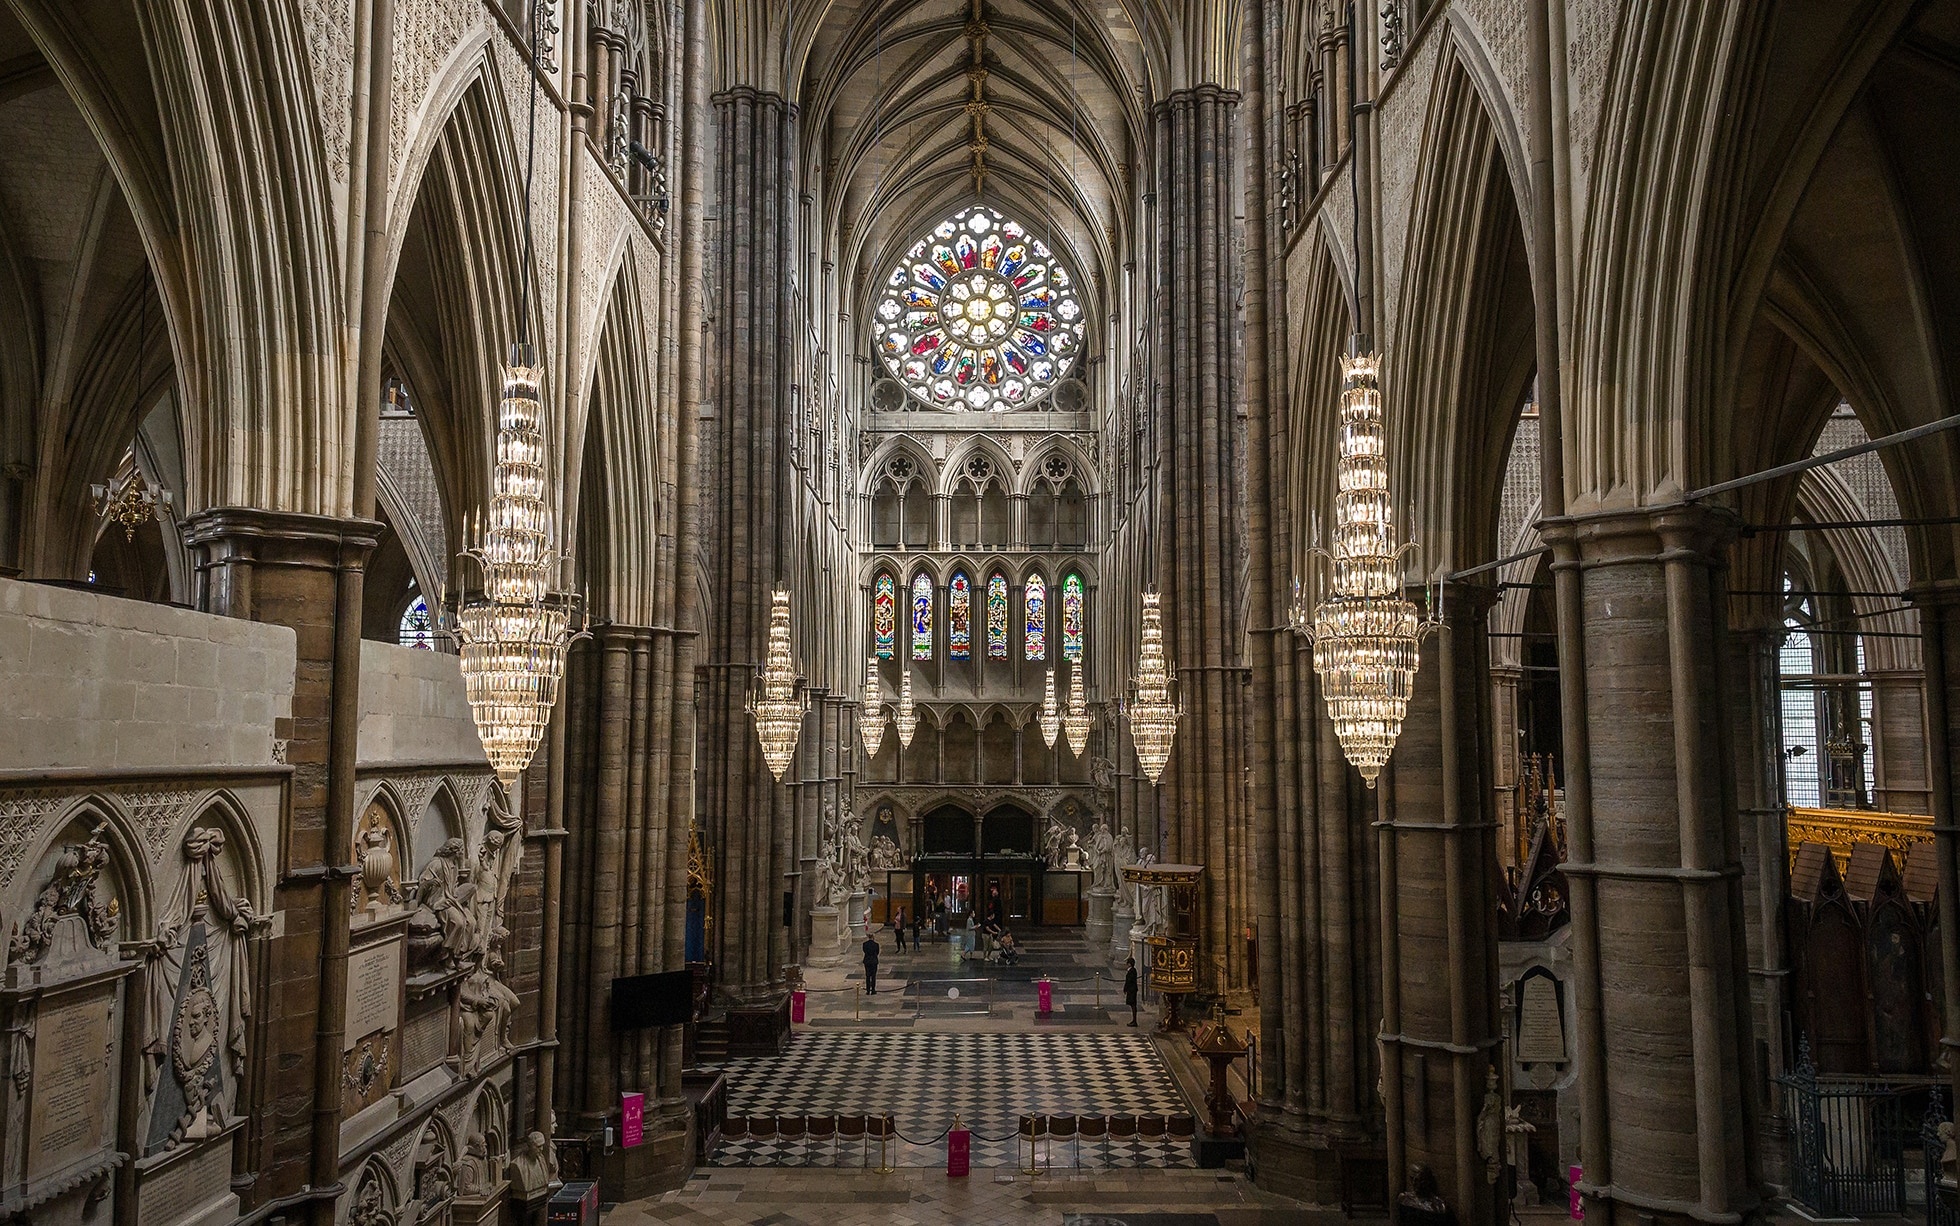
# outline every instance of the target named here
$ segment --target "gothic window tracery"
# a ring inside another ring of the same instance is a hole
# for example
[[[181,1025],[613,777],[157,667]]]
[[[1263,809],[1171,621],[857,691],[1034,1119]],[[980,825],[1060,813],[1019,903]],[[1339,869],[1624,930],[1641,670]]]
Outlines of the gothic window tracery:
[[[1083,342],[1085,315],[1071,276],[1046,245],[1020,224],[985,205],[973,205],[946,219],[912,247],[887,278],[885,293],[874,310],[881,354],[889,371],[913,396],[930,406],[947,410],[1000,411],[1029,407],[1046,397],[1074,367]]]

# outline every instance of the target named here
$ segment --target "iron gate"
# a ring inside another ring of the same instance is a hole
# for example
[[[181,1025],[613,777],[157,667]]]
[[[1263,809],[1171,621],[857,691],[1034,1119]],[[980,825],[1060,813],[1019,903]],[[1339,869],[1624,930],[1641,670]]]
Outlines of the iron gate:
[[[1819,1080],[1806,1043],[1801,1044],[1798,1067],[1780,1080],[1788,1093],[1788,1111],[1792,1132],[1792,1179],[1796,1200],[1820,1216],[1903,1215],[1906,1209],[1906,1148],[1918,1140],[1919,1125],[1909,1124],[1902,1094],[1896,1086],[1853,1080]]]

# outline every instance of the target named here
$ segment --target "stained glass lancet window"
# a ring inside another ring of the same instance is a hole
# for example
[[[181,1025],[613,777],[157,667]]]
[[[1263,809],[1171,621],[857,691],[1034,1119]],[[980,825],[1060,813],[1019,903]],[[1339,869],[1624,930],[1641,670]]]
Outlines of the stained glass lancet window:
[[[949,658],[953,660],[968,660],[971,655],[971,595],[970,582],[965,572],[956,572],[949,585],[948,608]]]
[[[1025,625],[1024,658],[1031,661],[1043,661],[1046,657],[1047,601],[1045,582],[1039,574],[1031,574],[1027,579],[1025,591]]]
[[[398,632],[398,644],[405,647],[429,650],[434,650],[434,626],[430,608],[424,596],[417,595],[408,605],[401,617]]]
[[[986,597],[986,648],[988,658],[1002,660],[1008,659],[1008,637],[1009,601],[1007,580],[1002,573],[996,572],[988,579]]]
[[[875,653],[879,659],[892,659],[896,650],[896,607],[895,580],[889,572],[881,572],[874,581],[873,618]]]
[[[914,245],[888,277],[885,293],[875,309],[880,349],[889,372],[917,398],[936,409],[995,411],[1024,408],[1044,398],[1073,368],[1083,343],[1085,315],[1070,275],[1044,243],[989,206],[974,204],[944,221]]]
[[[1084,645],[1084,585],[1079,573],[1069,573],[1063,583],[1062,636],[1062,651],[1065,659],[1072,662],[1082,661]]]
[[[932,624],[933,585],[929,575],[922,571],[914,579],[911,591],[912,654],[913,660],[931,660],[933,653]]]

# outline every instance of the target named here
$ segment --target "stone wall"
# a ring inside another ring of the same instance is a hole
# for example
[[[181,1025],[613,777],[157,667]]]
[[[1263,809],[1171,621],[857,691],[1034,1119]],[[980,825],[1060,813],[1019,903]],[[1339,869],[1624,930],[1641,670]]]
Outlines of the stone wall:
[[[0,579],[0,687],[15,698],[0,713],[0,770],[103,770],[266,765],[283,758],[282,722],[292,715],[296,635],[288,628],[50,586]]]
[[[361,644],[361,717],[357,758],[362,765],[485,763],[486,759],[465,696],[458,656],[364,640]]]

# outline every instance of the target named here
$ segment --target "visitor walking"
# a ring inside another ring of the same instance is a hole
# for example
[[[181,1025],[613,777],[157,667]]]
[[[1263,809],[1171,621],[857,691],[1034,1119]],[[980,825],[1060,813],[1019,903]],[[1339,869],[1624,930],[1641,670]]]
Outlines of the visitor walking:
[[[880,952],[880,946],[874,934],[867,928],[867,935],[862,947],[863,951],[863,965],[867,994],[877,995],[876,981]]]
[[[1139,989],[1139,977],[1134,958],[1127,958],[1127,966],[1124,984],[1124,997],[1133,1014],[1128,1026],[1133,1028],[1138,1025]]]

